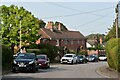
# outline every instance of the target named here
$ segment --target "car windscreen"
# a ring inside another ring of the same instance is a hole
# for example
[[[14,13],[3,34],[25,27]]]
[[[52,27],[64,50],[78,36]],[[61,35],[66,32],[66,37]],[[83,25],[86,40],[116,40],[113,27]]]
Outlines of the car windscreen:
[[[37,57],[38,59],[42,59],[45,60],[47,58],[45,56],[39,55]]]
[[[85,58],[82,56],[78,56],[78,58]]]
[[[94,58],[96,56],[91,55],[89,56],[87,57],[89,58]]]
[[[19,54],[17,58],[15,59],[34,59],[35,57],[35,55],[31,54]]]
[[[106,55],[101,55],[98,57],[106,57]]]
[[[63,57],[73,57],[73,55],[66,55]]]

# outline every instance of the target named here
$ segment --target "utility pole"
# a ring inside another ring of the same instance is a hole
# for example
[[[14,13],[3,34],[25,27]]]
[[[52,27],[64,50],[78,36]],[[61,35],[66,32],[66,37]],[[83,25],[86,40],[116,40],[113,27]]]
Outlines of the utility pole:
[[[117,3],[116,10],[116,20],[115,18],[116,26],[116,38],[118,38],[118,16],[119,10],[118,9],[118,5]]]
[[[20,22],[20,52],[21,50],[21,44],[22,46],[21,39],[21,19]]]

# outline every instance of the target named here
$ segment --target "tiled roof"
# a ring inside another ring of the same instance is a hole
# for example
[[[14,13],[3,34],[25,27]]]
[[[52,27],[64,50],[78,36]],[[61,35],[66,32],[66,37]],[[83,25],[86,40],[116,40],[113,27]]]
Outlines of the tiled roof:
[[[55,30],[57,31],[51,31],[50,29],[42,28],[41,28],[39,32],[39,34],[42,34],[42,37],[40,38],[46,38],[59,39],[85,39],[85,37],[78,31],[61,31]]]

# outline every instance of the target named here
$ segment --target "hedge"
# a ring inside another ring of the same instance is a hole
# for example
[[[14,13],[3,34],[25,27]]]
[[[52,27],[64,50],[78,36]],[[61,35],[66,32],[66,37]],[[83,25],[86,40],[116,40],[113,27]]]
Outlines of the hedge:
[[[111,39],[107,42],[106,49],[107,55],[107,59],[109,67],[110,67],[120,72],[120,38],[116,39]]]
[[[4,45],[2,45],[2,65],[3,71],[5,69],[9,69],[11,67],[13,60],[13,54],[12,50],[8,47]]]
[[[55,46],[53,46],[49,44],[40,44],[39,47],[39,49],[27,49],[27,52],[32,52],[36,54],[46,54],[49,58],[51,62],[54,62],[55,57],[59,54],[58,53],[59,49]]]

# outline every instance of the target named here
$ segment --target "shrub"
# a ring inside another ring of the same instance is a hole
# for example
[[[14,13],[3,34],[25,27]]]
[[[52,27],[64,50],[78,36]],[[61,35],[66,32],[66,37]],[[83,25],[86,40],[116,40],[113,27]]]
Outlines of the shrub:
[[[4,45],[2,45],[2,66],[3,70],[6,69],[10,68],[12,64],[11,64],[13,60],[13,54],[12,50],[8,47]]]
[[[73,50],[69,50],[68,54],[69,53],[77,54],[77,52]]]
[[[58,54],[59,49],[55,46],[53,46],[49,44],[43,44],[43,43],[39,45],[39,49],[27,49],[27,52],[32,52],[36,54],[45,54],[49,57],[51,62],[53,62],[55,58]]]
[[[79,55],[86,55],[87,56],[88,55],[86,50],[80,50],[78,54]]]
[[[107,58],[109,66],[112,68],[117,69],[115,70],[120,71],[120,38],[118,39],[112,39],[108,41],[106,47],[107,57],[108,59]]]

